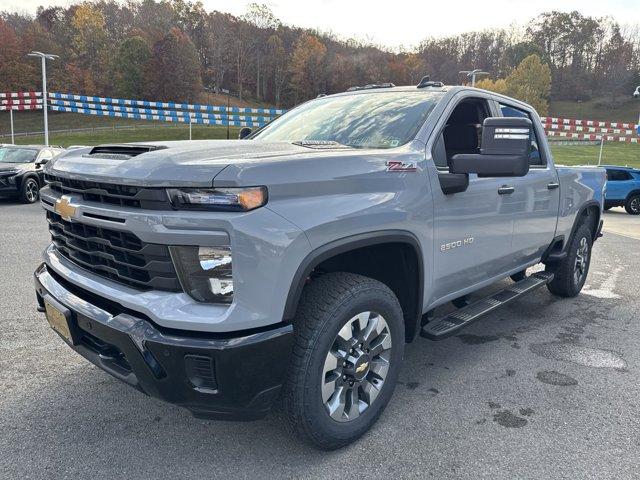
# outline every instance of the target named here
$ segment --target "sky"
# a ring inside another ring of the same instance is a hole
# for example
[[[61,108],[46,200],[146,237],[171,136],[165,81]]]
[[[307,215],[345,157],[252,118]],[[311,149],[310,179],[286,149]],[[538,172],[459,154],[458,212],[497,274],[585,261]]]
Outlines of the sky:
[[[407,48],[415,47],[424,39],[431,36],[436,37],[495,27],[508,27],[512,25],[522,25],[541,12],[553,10],[577,10],[586,15],[597,16],[611,16],[622,24],[640,24],[640,0],[454,0],[448,1],[370,0],[252,0],[267,5],[284,24],[318,29],[325,32],[331,32],[344,39],[355,38],[395,49],[403,46]],[[56,5],[65,6],[75,2],[68,0],[0,0],[0,10],[20,11],[33,13],[38,5]],[[242,15],[250,1],[238,0],[201,0],[207,11],[216,10]]]

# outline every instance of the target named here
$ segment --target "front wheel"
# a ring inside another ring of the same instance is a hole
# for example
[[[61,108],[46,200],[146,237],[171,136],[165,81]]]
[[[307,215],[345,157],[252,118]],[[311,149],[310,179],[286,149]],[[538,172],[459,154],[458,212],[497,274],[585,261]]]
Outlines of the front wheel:
[[[625,210],[626,210],[628,214],[635,215],[640,215],[640,195],[633,195],[626,201],[625,206]]]
[[[389,401],[396,385],[404,349],[404,326],[402,310],[394,293],[385,285],[375,280],[355,274],[338,272],[323,275],[305,288],[294,324],[295,336],[293,358],[285,390],[284,403],[286,413],[292,427],[302,439],[320,448],[330,450],[342,447],[354,441],[372,427]]]
[[[39,185],[36,179],[30,177],[25,179],[22,185],[20,194],[20,198],[23,203],[27,203],[31,204],[36,202],[39,196]]]
[[[568,248],[568,255],[560,262],[546,265],[546,270],[554,273],[554,279],[547,285],[550,292],[556,295],[564,297],[574,297],[578,295],[584,285],[587,277],[590,264],[593,236],[590,228],[584,223],[577,228]]]

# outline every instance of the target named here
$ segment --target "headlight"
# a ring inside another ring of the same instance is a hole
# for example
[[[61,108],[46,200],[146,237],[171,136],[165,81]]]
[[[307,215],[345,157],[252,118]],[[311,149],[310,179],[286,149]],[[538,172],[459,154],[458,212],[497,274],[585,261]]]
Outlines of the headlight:
[[[233,299],[232,259],[230,247],[170,246],[170,251],[180,282],[185,292],[199,302],[220,303],[231,303]]]
[[[223,211],[249,211],[267,204],[267,191],[266,187],[244,187],[242,188],[220,188],[204,189],[192,188],[170,189],[168,191],[170,197],[173,205],[180,209],[212,210]]]

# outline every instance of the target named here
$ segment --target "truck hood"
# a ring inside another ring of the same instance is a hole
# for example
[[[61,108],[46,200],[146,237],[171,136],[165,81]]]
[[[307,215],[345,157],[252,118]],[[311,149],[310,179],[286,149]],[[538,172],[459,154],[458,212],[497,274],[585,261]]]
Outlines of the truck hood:
[[[286,142],[265,142],[250,140],[205,140],[201,141],[182,141],[129,144],[125,146],[149,150],[134,156],[118,154],[117,149],[124,146],[101,146],[102,153],[95,153],[93,148],[85,148],[68,151],[47,164],[45,172],[51,175],[62,176],[73,176],[73,179],[141,186],[191,186],[196,187],[211,186],[214,178],[229,165],[238,165],[258,161],[263,162],[280,161],[327,153],[327,148],[319,149],[309,148]],[[108,152],[111,147],[114,153]]]

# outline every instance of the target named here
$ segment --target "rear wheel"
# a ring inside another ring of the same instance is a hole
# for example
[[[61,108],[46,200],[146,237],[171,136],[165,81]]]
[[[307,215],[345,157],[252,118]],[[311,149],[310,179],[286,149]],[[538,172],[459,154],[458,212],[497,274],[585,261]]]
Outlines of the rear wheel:
[[[625,210],[626,210],[628,214],[635,215],[639,215],[640,213],[640,195],[634,195],[629,198],[625,204]]]
[[[21,189],[20,198],[23,203],[33,203],[37,201],[39,196],[39,185],[36,179],[29,177],[23,181]]]
[[[376,421],[389,401],[396,385],[404,348],[404,325],[402,311],[397,298],[387,286],[373,279],[349,273],[329,273],[317,279],[304,289],[294,326],[295,337],[293,360],[286,387],[284,401],[287,416],[296,433],[305,441],[323,449],[335,449],[351,443],[365,433]]]
[[[568,248],[568,254],[562,261],[546,265],[546,270],[554,273],[554,280],[547,285],[550,292],[556,295],[564,297],[573,297],[578,295],[584,285],[587,277],[590,264],[592,242],[593,236],[588,224],[584,223],[579,226],[574,235]]]

